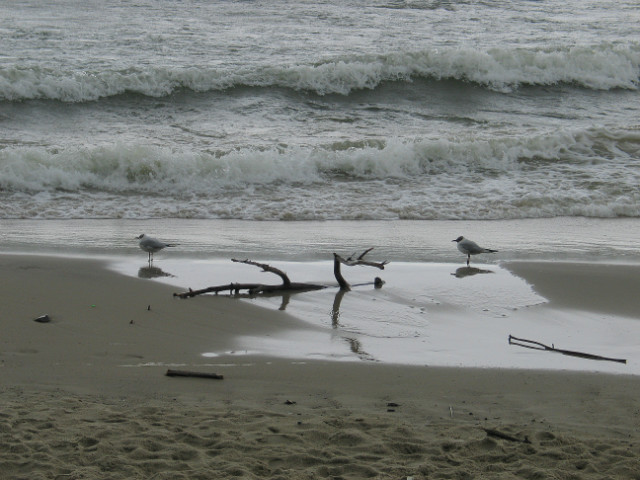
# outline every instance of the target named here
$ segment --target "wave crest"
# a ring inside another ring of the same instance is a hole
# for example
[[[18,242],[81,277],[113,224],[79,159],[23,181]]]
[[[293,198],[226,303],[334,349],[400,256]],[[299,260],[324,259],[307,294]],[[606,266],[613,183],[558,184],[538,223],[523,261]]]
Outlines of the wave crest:
[[[42,99],[70,102],[84,102],[129,93],[155,97],[167,96],[181,89],[187,89],[198,92],[221,91],[235,87],[277,87],[311,92],[321,95],[333,94],[348,95],[354,91],[377,88],[383,82],[407,82],[419,78],[434,80],[453,80],[469,82],[494,90],[511,90],[522,85],[551,85],[567,83],[590,89],[605,90],[618,88],[638,89],[640,74],[640,44],[621,46],[606,44],[597,46],[550,49],[493,49],[484,51],[473,48],[446,48],[372,56],[333,58],[317,64],[272,66],[259,66],[228,70],[205,67],[157,67],[79,71],[14,65],[0,69],[0,98],[11,101]]]
[[[208,194],[218,189],[277,184],[308,185],[347,181],[383,181],[387,180],[414,181],[420,177],[431,179],[439,176],[463,179],[475,175],[521,175],[524,170],[548,174],[553,167],[563,171],[587,169],[591,165],[610,164],[609,169],[625,169],[624,152],[632,165],[640,151],[640,136],[635,129],[617,132],[595,128],[586,130],[568,131],[517,138],[508,137],[485,140],[447,139],[389,140],[372,142],[354,142],[351,146],[341,142],[315,147],[299,147],[248,148],[225,151],[198,152],[141,145],[117,145],[108,147],[53,149],[34,147],[6,148],[0,151],[0,188],[6,191],[26,191],[95,189],[103,191],[178,194]]]

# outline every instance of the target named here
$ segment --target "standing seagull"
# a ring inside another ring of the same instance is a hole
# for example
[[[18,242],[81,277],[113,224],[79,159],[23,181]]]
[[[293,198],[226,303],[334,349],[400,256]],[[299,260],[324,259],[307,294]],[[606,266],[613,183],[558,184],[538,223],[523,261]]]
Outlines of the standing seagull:
[[[140,248],[145,251],[149,253],[149,263],[153,262],[153,253],[154,253],[163,249],[166,247],[173,247],[177,244],[167,244],[160,241],[154,238],[148,236],[144,234],[142,234],[136,238],[140,240],[139,245]]]
[[[483,253],[497,253],[497,250],[494,250],[481,247],[474,242],[463,237],[464,236],[460,236],[456,239],[452,241],[457,242],[457,247],[460,252],[467,255],[467,267],[470,263],[470,256]]]

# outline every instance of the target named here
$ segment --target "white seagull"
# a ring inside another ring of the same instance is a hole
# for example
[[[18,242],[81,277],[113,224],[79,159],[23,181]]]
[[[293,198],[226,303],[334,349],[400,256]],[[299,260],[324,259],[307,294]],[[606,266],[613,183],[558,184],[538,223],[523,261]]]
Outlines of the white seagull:
[[[154,253],[163,249],[166,247],[173,247],[178,244],[170,244],[164,243],[154,238],[150,237],[145,234],[141,234],[140,236],[136,237],[139,241],[139,246],[143,251],[148,252],[149,256],[149,262],[152,262]]]
[[[463,237],[464,236],[460,236],[456,239],[452,241],[457,242],[457,246],[458,250],[467,256],[467,267],[470,263],[470,256],[479,254],[484,253],[497,253],[497,250],[489,249],[481,247],[476,243],[470,240]]]

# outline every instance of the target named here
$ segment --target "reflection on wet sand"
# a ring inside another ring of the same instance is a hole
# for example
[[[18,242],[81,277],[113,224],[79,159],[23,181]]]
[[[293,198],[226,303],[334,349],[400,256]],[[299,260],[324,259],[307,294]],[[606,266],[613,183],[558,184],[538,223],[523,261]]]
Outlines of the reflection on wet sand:
[[[285,293],[280,296],[282,296],[282,300],[280,305],[279,310],[284,311],[286,310],[286,308],[290,302],[291,298],[291,294],[289,293]]]
[[[365,351],[363,349],[361,342],[355,338],[345,337],[345,339],[349,345],[351,352],[357,355],[359,359],[369,361],[378,361],[374,357]]]
[[[342,289],[340,289],[336,294],[333,304],[331,312],[332,326],[333,328],[337,328],[339,326],[340,308],[341,303],[344,296],[347,291]]]

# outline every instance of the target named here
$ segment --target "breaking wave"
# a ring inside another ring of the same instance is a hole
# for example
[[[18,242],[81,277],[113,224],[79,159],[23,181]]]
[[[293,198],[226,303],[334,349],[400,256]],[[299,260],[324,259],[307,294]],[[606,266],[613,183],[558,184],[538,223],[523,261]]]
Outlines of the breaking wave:
[[[26,147],[0,150],[0,218],[136,217],[231,218],[254,219],[388,219],[392,218],[435,219],[523,218],[576,215],[601,217],[640,216],[640,174],[636,166],[640,155],[640,131],[612,132],[600,129],[514,139],[506,138],[487,141],[421,140],[389,140],[379,145],[360,145],[346,148],[344,144],[311,148],[248,149],[202,153],[133,145],[55,150]]]
[[[17,64],[1,67],[0,72],[0,99],[11,101],[41,99],[68,102],[87,102],[128,93],[157,97],[167,96],[185,88],[197,92],[220,91],[236,87],[277,87],[311,92],[321,95],[333,94],[348,95],[357,90],[374,89],[384,82],[409,82],[415,79],[455,80],[469,82],[497,91],[510,91],[524,85],[541,85],[572,84],[589,90],[638,89],[640,74],[640,44],[625,46],[605,44],[596,46],[549,49],[506,49],[496,48],[485,51],[469,48],[440,48],[426,51],[406,52],[382,55],[333,58],[318,64],[239,67],[229,70],[204,66],[184,67],[133,67],[125,69],[105,67],[101,70],[67,70]]]

